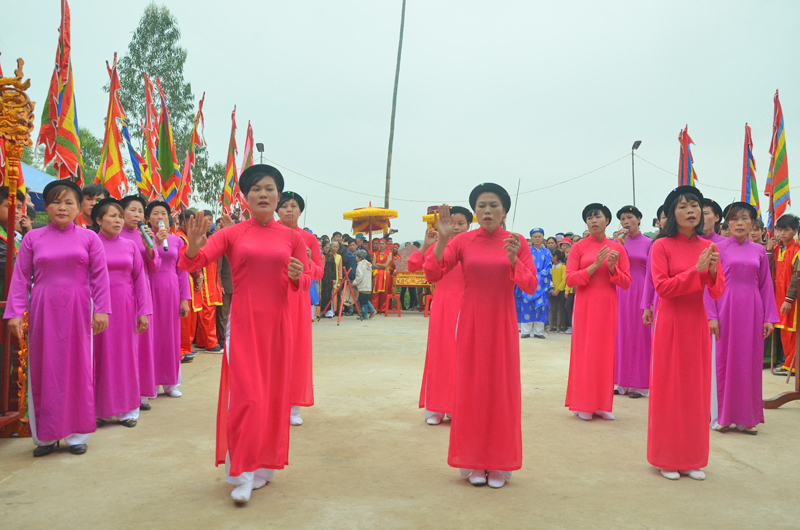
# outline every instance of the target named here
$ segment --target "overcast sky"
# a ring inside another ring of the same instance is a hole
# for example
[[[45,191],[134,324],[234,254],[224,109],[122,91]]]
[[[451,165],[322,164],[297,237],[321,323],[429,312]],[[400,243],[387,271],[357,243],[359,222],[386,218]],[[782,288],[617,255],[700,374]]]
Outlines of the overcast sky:
[[[634,140],[643,140],[638,155],[676,174],[679,158],[678,132],[688,123],[701,191],[724,205],[740,196],[745,121],[752,127],[759,190],[763,190],[768,170],[774,91],[779,88],[785,116],[790,181],[800,190],[800,150],[793,149],[800,141],[800,63],[800,2],[792,1],[499,2],[408,0],[397,106],[390,207],[398,211],[396,242],[421,238],[426,207],[444,201],[465,204],[472,187],[482,182],[498,182],[513,195],[520,180],[523,193],[583,174],[628,154]],[[171,0],[164,2],[177,19],[188,56],[184,73],[198,100],[205,90],[205,133],[211,162],[225,160],[232,108],[236,105],[240,165],[248,119],[252,121],[256,141],[265,143],[265,157],[287,168],[333,185],[374,195],[369,197],[328,187],[282,169],[288,188],[304,196],[309,207],[304,223],[318,234],[349,229],[342,212],[369,204],[382,207],[401,0],[268,2],[252,0],[214,2]],[[101,138],[107,105],[105,62],[116,52],[123,56],[146,3],[72,0],[72,55],[79,122]],[[630,156],[601,170],[566,184],[520,195],[514,230],[525,233],[539,225],[548,233],[583,230],[580,212],[588,202],[605,202],[613,211],[632,202]],[[19,25],[8,16],[0,17],[0,60],[7,76],[22,56],[39,118],[53,68],[60,15],[60,0],[27,0],[24,5],[32,20]],[[650,218],[678,178],[636,159],[636,203]]]

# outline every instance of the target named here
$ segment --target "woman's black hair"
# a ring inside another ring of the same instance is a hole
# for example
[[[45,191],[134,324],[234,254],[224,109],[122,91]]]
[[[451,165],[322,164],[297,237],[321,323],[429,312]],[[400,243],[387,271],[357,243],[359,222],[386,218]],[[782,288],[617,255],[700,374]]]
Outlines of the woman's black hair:
[[[665,205],[665,210],[667,214],[667,220],[663,230],[659,233],[658,238],[667,237],[676,237],[679,233],[679,227],[676,219],[675,212],[678,204],[683,200],[690,202],[694,202],[698,203],[700,209],[699,218],[699,224],[694,228],[697,235],[704,235],[704,217],[702,212],[703,204],[702,199],[692,192],[687,191],[676,195],[669,205]]]
[[[453,206],[455,207],[450,207],[450,215],[452,216],[458,214],[463,215],[467,223],[472,225],[474,217],[472,212],[467,209],[463,207],[457,206]]]
[[[44,189],[43,194],[45,206],[49,206],[52,202],[63,195],[68,192],[72,192],[75,197],[78,204],[80,204],[82,200],[82,191],[80,187],[70,180],[63,179],[50,182]]]
[[[607,227],[610,223],[612,218],[610,209],[606,206],[602,204],[598,203],[591,203],[584,208],[582,212],[582,218],[585,224],[588,217],[599,214],[603,215],[607,222]],[[573,234],[569,234],[570,236]]]
[[[493,183],[482,183],[475,187],[470,194],[469,199],[469,204],[473,211],[475,211],[478,197],[483,193],[493,193],[498,196],[505,212],[507,214],[511,207],[511,201],[510,196],[506,190],[500,185]]]
[[[551,255],[557,257],[559,261],[559,262],[563,263],[565,260],[563,252],[559,249],[552,249],[551,251]]]
[[[552,236],[550,236],[545,240],[545,244],[546,244],[551,240],[556,243],[557,246],[558,244],[558,242],[556,238]]]
[[[281,193],[278,204],[276,209],[279,209],[285,204],[291,200],[294,200],[297,204],[301,213],[305,210],[305,203],[303,198],[298,194],[292,191],[285,191]],[[341,235],[342,233],[336,232],[332,236]]]
[[[143,212],[147,208],[147,204],[144,198],[138,195],[129,195],[124,197],[120,200],[121,206],[122,204],[123,209],[127,209],[127,206],[132,202],[138,202],[142,206]]]
[[[170,207],[168,203],[164,201],[152,201],[146,206],[144,211],[145,219],[149,219],[155,207],[161,207],[165,208],[168,217],[171,217],[171,211]]]
[[[97,202],[92,209],[91,214],[91,220],[96,232],[99,231],[99,222],[105,215],[110,207],[115,207],[119,210],[120,214],[124,214],[123,208],[119,200],[113,197],[107,197]]]
[[[270,177],[275,184],[279,194],[283,192],[284,186],[284,180],[282,175],[279,170],[272,166],[264,164],[256,164],[247,168],[241,175],[239,179],[239,188],[246,197],[253,185],[266,177]]]

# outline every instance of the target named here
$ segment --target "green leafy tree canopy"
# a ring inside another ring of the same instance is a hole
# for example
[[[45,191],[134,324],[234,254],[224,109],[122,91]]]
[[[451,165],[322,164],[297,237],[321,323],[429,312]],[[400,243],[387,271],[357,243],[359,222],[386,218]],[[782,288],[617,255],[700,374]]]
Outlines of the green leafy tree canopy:
[[[184,81],[184,66],[187,56],[187,50],[179,45],[181,33],[176,19],[165,6],[161,6],[151,3],[146,8],[129,44],[127,52],[119,61],[118,70],[121,87],[120,99],[127,115],[131,134],[139,143],[140,151],[143,144],[143,134],[138,124],[145,116],[145,92],[144,73],[148,74],[154,84],[159,77],[170,115],[173,132],[176,144],[176,154],[182,162],[187,150],[194,119],[194,97],[190,83]],[[161,108],[156,86],[153,96],[157,111]]]

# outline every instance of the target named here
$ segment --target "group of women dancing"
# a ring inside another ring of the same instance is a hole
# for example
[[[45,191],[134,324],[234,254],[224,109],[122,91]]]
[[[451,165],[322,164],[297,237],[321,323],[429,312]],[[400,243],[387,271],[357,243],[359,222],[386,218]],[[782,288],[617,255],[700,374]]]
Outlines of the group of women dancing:
[[[238,182],[252,217],[210,235],[212,221],[201,213],[179,219],[179,238],[166,231],[172,212],[167,204],[131,197],[101,200],[91,212],[98,233],[75,226],[82,191],[69,181],[55,181],[43,191],[50,225],[27,234],[20,245],[5,315],[12,333],[22,335],[24,312],[28,313],[30,383],[28,404],[36,457],[51,453],[62,438],[73,454],[86,452],[88,435],[113,418],[131,428],[161,384],[166,395],[180,397],[180,319],[188,310],[189,274],[226,255],[230,264],[236,297],[232,300],[222,361],[217,420],[216,465],[224,464],[233,501],[244,503],[288,464],[290,425],[301,425],[300,407],[313,405],[311,326],[308,317],[311,283],[324,275],[317,239],[297,226],[304,204],[299,194],[284,190],[283,175],[273,166],[258,164],[244,170]],[[574,245],[567,264],[566,283],[576,288],[567,406],[582,419],[613,419],[617,314],[618,293],[636,287],[642,300],[653,299],[642,311],[644,327],[652,311],[652,361],[634,371],[648,382],[632,379],[619,386],[649,391],[648,460],[670,479],[684,473],[700,480],[708,460],[711,378],[711,334],[703,296],[714,302],[719,320],[719,352],[745,349],[742,315],[731,307],[760,301],[755,319],[771,321],[768,279],[763,277],[764,250],[749,246],[745,237],[755,216],[750,206],[737,202],[726,211],[734,233],[730,240],[715,243],[704,237],[703,195],[692,186],[672,190],[662,207],[664,223],[660,236],[645,252],[626,252],[637,240],[635,229],[623,244],[604,236],[612,215],[606,206],[591,203],[582,212],[591,236]],[[423,271],[436,286],[419,404],[431,426],[450,418],[449,463],[474,485],[500,488],[522,464],[520,353],[514,295],[515,286],[530,294],[538,288],[536,272],[527,239],[504,228],[511,201],[505,188],[484,182],[469,193],[470,209],[442,205],[420,251],[409,258],[409,269]],[[752,427],[764,418],[739,416],[740,408],[722,409],[719,420]],[[754,345],[768,325],[745,336]],[[721,386],[723,394],[741,382],[730,378]],[[731,352],[722,372],[739,362]],[[470,231],[475,214],[479,228]]]
[[[582,420],[614,420],[613,395],[649,396],[647,459],[666,479],[677,480],[682,474],[703,481],[708,460],[711,428],[724,433],[732,427],[751,435],[764,420],[761,399],[761,363],[764,341],[779,320],[766,249],[749,238],[758,213],[752,205],[737,201],[723,210],[694,187],[684,186],[672,190],[657,213],[660,230],[655,242],[640,232],[641,211],[629,205],[616,212],[625,234],[613,240],[605,236],[613,217],[609,208],[599,203],[588,204],[581,213],[590,235],[573,246],[567,261],[566,284],[575,289],[569,374],[565,406]],[[424,269],[428,280],[437,283],[419,405],[430,425],[451,417],[449,462],[474,484],[500,488],[521,465],[519,342],[514,311],[513,285],[530,294],[537,289],[537,277],[524,237],[505,231],[503,222],[511,204],[509,194],[497,184],[482,184],[469,197],[480,228],[469,232],[473,212],[442,205],[436,231],[429,230],[420,251],[409,259],[409,270]],[[716,234],[724,218],[732,230],[729,239]],[[498,296],[481,296],[488,290]]]

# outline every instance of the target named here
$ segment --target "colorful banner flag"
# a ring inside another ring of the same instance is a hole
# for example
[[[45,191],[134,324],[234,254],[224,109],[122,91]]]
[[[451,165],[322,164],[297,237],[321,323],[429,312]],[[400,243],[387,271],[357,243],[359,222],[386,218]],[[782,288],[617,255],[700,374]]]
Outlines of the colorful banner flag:
[[[118,97],[118,93],[121,88],[117,73],[117,56],[115,52],[112,66],[107,65],[108,72],[110,77],[109,94],[109,100],[101,159],[94,182],[103,185],[113,197],[120,199],[129,193],[127,179],[123,171],[123,165],[120,147],[121,139],[116,119],[124,119],[125,115]]]
[[[679,180],[679,186],[687,185],[696,186],[697,176],[693,166],[693,157],[689,146],[694,143],[688,134],[688,125],[679,133],[680,151]]]
[[[70,10],[66,0],[61,1],[61,23],[59,31],[59,43],[57,51],[55,66],[48,93],[43,106],[41,127],[36,145],[45,144],[44,166],[52,162],[58,174],[59,179],[69,178],[75,181],[79,186],[83,187],[83,163],[80,147],[80,141],[75,98],[73,90],[73,75],[70,56],[71,45],[70,40]]]
[[[195,146],[201,147],[206,145],[203,137],[204,123],[204,117],[202,111],[204,101],[205,93],[203,93],[195,120],[190,139],[189,147],[184,165],[181,179],[179,192],[180,202],[184,207],[189,207],[189,200],[193,190],[191,184],[191,170],[195,163]],[[201,130],[198,133],[198,124]]]
[[[771,156],[770,164],[764,193],[770,197],[770,202],[768,216],[767,229],[770,234],[774,234],[774,223],[780,218],[791,203],[788,170],[783,113],[777,89],[774,98],[774,108],[773,131],[769,152]]]
[[[122,134],[127,145],[136,183],[140,195],[149,199],[152,192],[152,185],[150,173],[148,165],[145,159],[139,154],[134,149],[131,142],[128,125],[126,119],[122,119],[121,124]]]
[[[237,147],[235,139],[236,125],[235,118],[236,106],[232,113],[232,125],[228,151],[223,189],[220,199],[222,203],[222,213],[230,215],[234,213],[233,209],[234,203],[234,191],[238,185],[238,180],[236,170],[236,164],[235,159],[237,152]]]
[[[162,189],[160,173],[160,169],[157,158],[158,136],[158,116],[153,101],[153,95],[154,87],[152,82],[145,72],[144,76],[145,88],[145,120],[139,123],[143,133],[145,150],[144,157],[148,168],[150,179],[150,188],[145,195],[151,199],[160,194]]]
[[[248,168],[253,165],[254,161],[253,150],[254,145],[253,130],[250,121],[248,121],[247,133],[245,143],[243,160],[239,174],[240,175]],[[242,212],[245,218],[249,218],[249,211],[246,200],[238,185],[238,178],[234,190],[234,200],[236,205]]]
[[[160,78],[156,82],[158,87],[161,104],[161,112],[159,122],[159,132],[157,154],[158,164],[160,168],[161,184],[161,195],[172,211],[176,211],[179,198],[178,194],[181,177],[180,169],[175,152],[175,145],[166,100],[160,84]]]
[[[758,192],[756,178],[756,167],[753,155],[753,147],[751,135],[751,129],[746,122],[745,129],[744,156],[743,168],[741,201],[755,206],[759,218],[761,218],[760,202]]]

